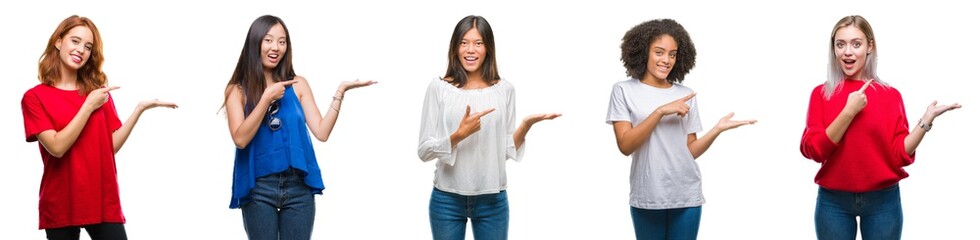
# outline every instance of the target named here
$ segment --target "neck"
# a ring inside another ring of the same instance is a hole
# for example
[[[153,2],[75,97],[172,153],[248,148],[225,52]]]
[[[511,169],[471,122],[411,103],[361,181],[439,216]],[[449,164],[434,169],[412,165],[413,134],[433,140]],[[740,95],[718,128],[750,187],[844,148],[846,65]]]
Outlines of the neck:
[[[648,75],[642,79],[641,82],[647,85],[658,88],[668,88],[672,86],[672,83],[669,82],[664,79],[660,79],[650,75]]]
[[[61,76],[52,83],[54,87],[67,90],[74,90],[78,89],[77,85],[78,79],[78,75],[77,71],[69,68],[64,65],[61,65],[60,74]]]
[[[488,87],[490,85],[488,80],[484,79],[481,72],[479,71],[476,71],[472,72],[468,72],[466,84],[460,88],[467,89],[475,89]]]
[[[269,85],[275,83],[272,72],[270,69],[266,69],[264,72],[264,76],[266,84]]]

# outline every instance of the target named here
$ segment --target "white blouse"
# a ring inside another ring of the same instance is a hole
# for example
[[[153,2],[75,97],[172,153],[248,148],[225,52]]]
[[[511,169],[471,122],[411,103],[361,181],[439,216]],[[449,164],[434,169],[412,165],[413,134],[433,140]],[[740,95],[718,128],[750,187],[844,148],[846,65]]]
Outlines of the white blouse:
[[[513,135],[515,128],[515,96],[513,84],[501,79],[496,85],[480,89],[460,89],[443,80],[436,78],[429,85],[425,96],[419,137],[418,156],[423,162],[437,159],[434,182],[437,189],[462,195],[476,195],[498,193],[507,188],[505,160],[509,158],[519,162],[523,155],[524,147],[517,149],[513,140]],[[471,114],[493,108],[494,111],[482,117],[480,130],[460,141],[454,148],[451,144],[450,135],[457,130],[466,110],[467,104],[471,109]]]

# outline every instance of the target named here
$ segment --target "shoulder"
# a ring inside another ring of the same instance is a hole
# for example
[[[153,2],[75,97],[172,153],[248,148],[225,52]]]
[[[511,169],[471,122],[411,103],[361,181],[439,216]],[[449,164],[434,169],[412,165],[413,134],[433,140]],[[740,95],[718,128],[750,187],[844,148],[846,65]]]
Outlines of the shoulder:
[[[619,81],[613,84],[613,88],[616,89],[632,88],[634,86],[639,83],[639,80],[631,78],[626,80]]]
[[[294,76],[292,80],[293,80],[297,81],[295,83],[290,86],[293,86],[297,91],[302,92],[311,92],[310,86],[309,83],[306,78],[298,75]]]
[[[689,94],[694,91],[693,89],[687,86],[677,83],[675,83],[674,86],[677,90],[680,93],[685,94]]]
[[[503,89],[507,91],[513,91],[515,87],[514,86],[512,83],[504,79],[500,79],[493,85],[495,86]]]
[[[442,89],[450,87],[455,87],[450,83],[451,79],[451,78],[444,79],[439,77],[434,77],[430,82],[428,86],[428,90],[433,90]]]
[[[43,84],[39,84],[27,90],[24,94],[22,100],[26,100],[31,99],[39,102],[44,95],[48,95],[54,93],[58,93],[55,91],[50,91],[51,87]]]

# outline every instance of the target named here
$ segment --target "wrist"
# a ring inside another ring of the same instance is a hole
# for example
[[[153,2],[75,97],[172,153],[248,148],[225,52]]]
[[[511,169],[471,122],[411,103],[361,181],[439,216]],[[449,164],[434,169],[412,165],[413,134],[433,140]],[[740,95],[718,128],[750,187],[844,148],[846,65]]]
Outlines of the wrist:
[[[926,132],[930,131],[933,125],[932,123],[932,119],[926,120],[924,118],[919,120],[916,127],[921,128]]]

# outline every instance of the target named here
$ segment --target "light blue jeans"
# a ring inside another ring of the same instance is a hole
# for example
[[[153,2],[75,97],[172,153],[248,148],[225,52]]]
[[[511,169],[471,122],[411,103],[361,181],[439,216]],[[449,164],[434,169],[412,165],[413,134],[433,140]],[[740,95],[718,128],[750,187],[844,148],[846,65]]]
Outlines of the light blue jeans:
[[[819,187],[815,215],[815,226],[818,239],[825,240],[856,239],[858,224],[856,218],[860,216],[860,225],[862,240],[883,240],[900,239],[903,225],[903,214],[898,184],[879,190],[859,193],[831,190]]]
[[[434,240],[464,240],[467,218],[472,219],[473,236],[475,240],[507,240],[509,216],[509,208],[506,191],[502,191],[498,193],[472,196],[466,196],[443,191],[433,188],[429,206],[430,224]]]
[[[632,216],[635,234],[637,240],[696,240],[698,235],[701,213],[701,206],[696,207],[653,210],[630,207]]]
[[[310,188],[304,184],[301,171],[290,168],[286,171],[261,177],[256,180],[256,186],[251,190],[250,195],[251,200],[241,206],[245,230],[250,240],[309,240],[312,234],[315,212],[315,204],[313,194]]]

